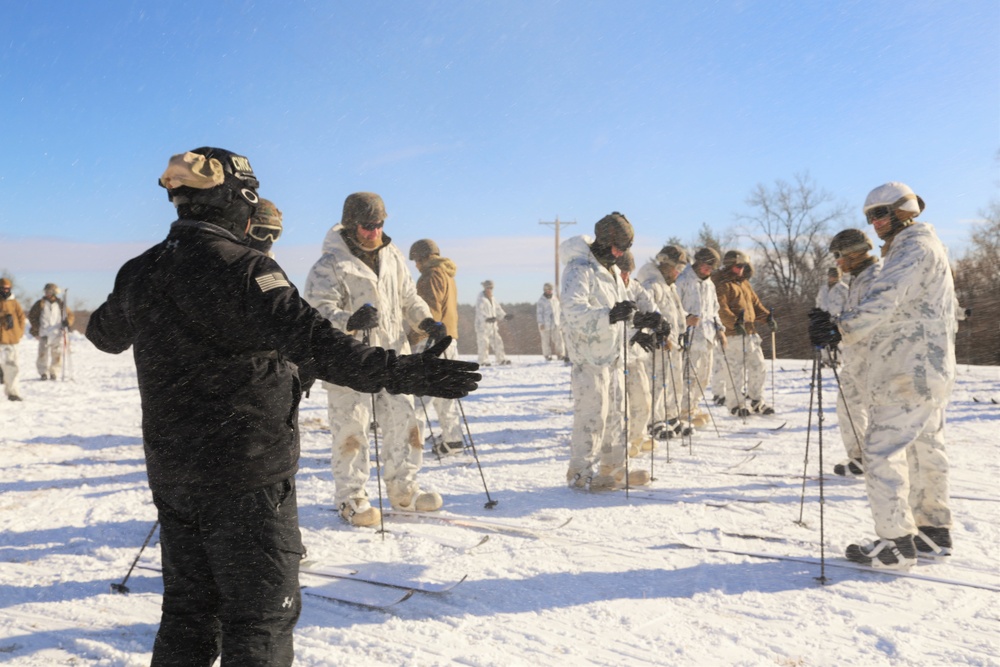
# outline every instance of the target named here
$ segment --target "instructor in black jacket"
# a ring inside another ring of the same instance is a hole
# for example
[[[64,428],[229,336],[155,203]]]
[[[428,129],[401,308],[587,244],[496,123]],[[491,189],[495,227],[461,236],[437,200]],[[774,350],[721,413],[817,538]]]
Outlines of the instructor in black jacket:
[[[210,665],[221,652],[224,665],[292,665],[292,633],[300,612],[298,565],[303,551],[298,524],[294,477],[299,461],[298,409],[303,373],[362,392],[386,391],[457,398],[477,388],[477,364],[437,358],[447,343],[419,355],[396,356],[393,352],[365,346],[335,328],[303,300],[275,260],[244,245],[246,231],[258,201],[258,183],[247,158],[222,149],[205,147],[172,157],[160,181],[179,214],[165,240],[122,266],[109,299],[92,314],[86,335],[102,352],[121,353],[132,345],[143,409],[143,436],[149,483],[160,521],[164,587],[161,623],[153,648],[152,666]]]

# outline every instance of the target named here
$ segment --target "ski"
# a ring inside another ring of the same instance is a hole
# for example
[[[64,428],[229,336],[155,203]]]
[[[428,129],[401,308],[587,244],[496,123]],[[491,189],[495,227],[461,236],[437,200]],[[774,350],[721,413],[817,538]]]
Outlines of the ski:
[[[440,594],[447,593],[466,580],[468,575],[464,575],[461,579],[447,582],[429,582],[395,578],[391,576],[377,575],[336,566],[330,566],[306,560],[301,563],[300,568],[301,573],[322,578],[353,581],[385,587],[429,594]]]
[[[722,495],[709,492],[691,491],[680,491],[672,489],[652,488],[635,488],[630,491],[630,497],[665,502],[678,502],[695,503],[703,501],[710,501],[728,503],[735,502],[757,504],[770,504],[771,500],[760,498],[752,498]]]
[[[414,595],[415,591],[411,589],[404,590],[347,579],[320,579],[323,583],[314,586],[308,585],[302,588],[302,592],[308,596],[378,610],[385,610],[408,599]]]
[[[527,526],[438,512],[430,513],[405,511],[392,509],[383,512],[383,518],[392,521],[416,523],[437,523],[479,530],[513,535],[525,537],[542,537],[547,532],[559,529],[571,522],[572,516],[558,525],[544,526]]]
[[[841,557],[827,557],[825,561],[825,566],[871,573],[918,579],[930,582],[1000,592],[1000,586],[952,578],[935,576],[907,570],[876,569],[869,566],[849,561]],[[673,545],[685,548],[721,553],[727,553],[761,559],[793,562],[818,566],[823,564],[820,558],[805,556],[796,556],[722,547],[691,543],[679,539]]]
[[[386,530],[387,533],[411,536],[423,538],[463,553],[470,551],[480,546],[489,540],[489,536],[487,535],[473,542],[454,539],[425,532],[405,528],[391,531]],[[390,509],[383,513],[383,518],[389,518]],[[325,508],[329,511],[340,511],[335,508]],[[419,523],[415,521],[411,523]]]

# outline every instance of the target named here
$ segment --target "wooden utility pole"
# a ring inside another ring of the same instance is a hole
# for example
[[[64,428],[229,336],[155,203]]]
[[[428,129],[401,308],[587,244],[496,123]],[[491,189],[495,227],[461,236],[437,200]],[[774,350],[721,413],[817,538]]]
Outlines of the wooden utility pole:
[[[560,221],[557,215],[553,222],[548,222],[538,221],[542,225],[553,226],[555,230],[555,273],[554,292],[558,298],[560,295],[559,265],[560,230],[561,226],[571,225],[576,224],[576,221]]]

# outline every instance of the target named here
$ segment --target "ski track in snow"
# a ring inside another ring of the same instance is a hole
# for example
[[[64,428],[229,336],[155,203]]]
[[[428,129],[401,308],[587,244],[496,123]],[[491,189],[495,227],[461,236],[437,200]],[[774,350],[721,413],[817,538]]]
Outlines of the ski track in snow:
[[[301,406],[302,458],[298,481],[301,527],[311,560],[403,578],[448,581],[469,578],[446,595],[417,595],[382,612],[306,597],[296,633],[296,665],[749,665],[1000,665],[998,593],[829,567],[825,586],[816,581],[820,567],[681,547],[676,541],[817,558],[820,554],[817,414],[813,413],[802,526],[799,519],[809,402],[808,362],[783,360],[776,376],[776,417],[741,421],[712,406],[720,436],[710,422],[688,445],[671,440],[669,464],[662,443],[656,455],[652,488],[606,494],[575,493],[564,486],[572,412],[568,367],[536,357],[514,357],[512,366],[486,368],[481,390],[463,401],[490,495],[500,503],[488,511],[482,479],[470,453],[437,461],[427,454],[420,482],[443,493],[448,513],[542,529],[537,537],[492,532],[488,541],[467,551],[448,544],[475,544],[484,532],[456,525],[387,523],[388,534],[346,527],[331,509],[333,493],[324,391],[317,387]],[[148,665],[158,622],[162,588],[158,573],[136,568],[129,580],[130,596],[111,595],[109,585],[122,580],[155,518],[143,467],[138,390],[131,355],[106,356],[75,335],[72,382],[33,382],[34,340],[20,345],[24,403],[0,404],[0,662],[13,665]],[[951,561],[918,568],[931,575],[1000,586],[1000,496],[996,486],[1000,465],[995,435],[1000,411],[988,398],[1000,395],[1000,368],[962,366],[948,414],[956,552]],[[863,482],[825,475],[825,553],[839,557],[849,542],[873,536]],[[823,378],[823,469],[844,458],[834,406],[833,376]],[[140,563],[155,564],[160,560],[154,539]],[[649,469],[648,454],[630,464]]]

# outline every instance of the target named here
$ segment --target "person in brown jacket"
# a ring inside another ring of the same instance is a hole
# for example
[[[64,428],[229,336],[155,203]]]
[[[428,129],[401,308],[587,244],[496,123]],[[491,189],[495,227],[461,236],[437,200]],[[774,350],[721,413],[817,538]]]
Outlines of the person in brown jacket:
[[[441,357],[449,359],[457,359],[458,327],[457,289],[455,278],[457,267],[451,259],[441,257],[439,247],[432,239],[421,239],[412,244],[408,257],[414,262],[421,275],[416,283],[417,294],[427,303],[434,319],[443,324],[446,331],[454,340]],[[434,398],[432,403],[436,411],[442,432],[440,441],[434,442],[432,451],[439,456],[460,453],[464,447],[457,401],[452,399]]]
[[[4,277],[0,282],[0,372],[4,386],[5,393],[9,401],[22,401],[18,387],[18,376],[19,372],[17,346],[24,334],[26,317],[22,308],[18,302],[12,295],[12,282]]]
[[[766,367],[760,339],[756,331],[758,321],[766,321],[771,330],[776,330],[776,325],[770,311],[764,307],[750,283],[748,277],[751,262],[746,254],[737,250],[730,250],[724,255],[722,267],[712,275],[719,303],[719,317],[730,343],[724,350],[728,368],[734,381],[726,384],[726,406],[733,415],[744,417],[752,413],[769,415],[774,413],[773,408],[764,403],[764,386],[766,378]],[[750,398],[750,404],[746,405],[746,398]]]

